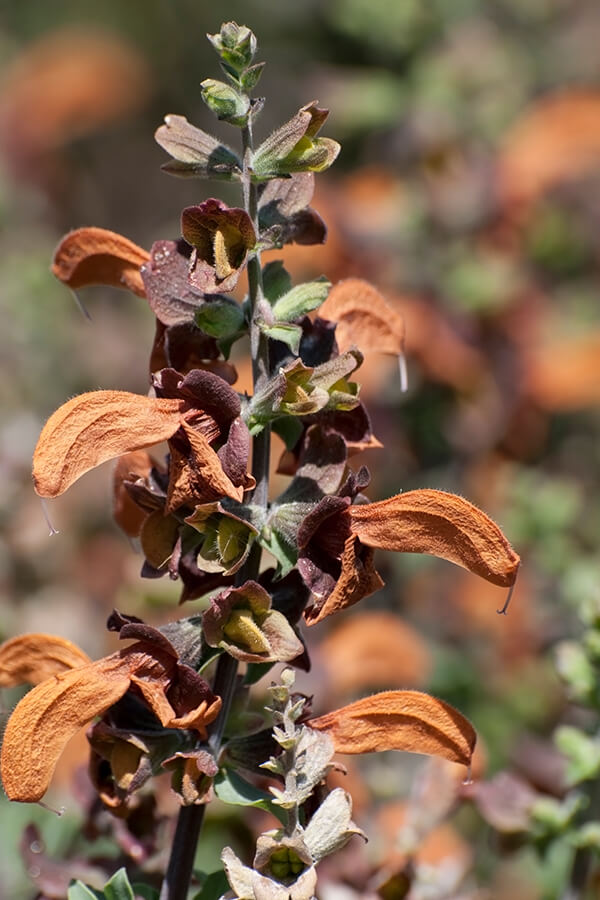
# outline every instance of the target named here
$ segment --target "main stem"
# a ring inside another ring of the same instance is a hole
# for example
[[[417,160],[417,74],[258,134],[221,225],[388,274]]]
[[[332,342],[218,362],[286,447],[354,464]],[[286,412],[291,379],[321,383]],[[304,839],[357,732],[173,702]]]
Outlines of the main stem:
[[[159,900],[186,900],[188,893],[198,841],[203,823],[205,804],[182,807],[179,814],[168,865]],[[258,302],[263,299],[262,272],[259,252],[254,252],[247,265],[250,309],[250,336],[254,390],[269,376],[268,339],[262,334],[255,321],[255,312]],[[220,713],[209,729],[208,743],[216,758],[219,752],[234,693],[237,674],[237,661],[227,653],[223,653],[218,660],[212,691],[223,699]],[[252,474],[256,481],[252,502],[267,508],[268,499],[270,450],[270,429],[267,425],[253,440],[252,453]],[[244,207],[253,222],[256,234],[258,234],[258,187],[252,183],[249,161],[253,146],[251,121],[242,131],[244,159],[243,182]],[[261,554],[259,544],[254,544],[251,553],[235,579],[238,585],[257,577],[260,570]]]

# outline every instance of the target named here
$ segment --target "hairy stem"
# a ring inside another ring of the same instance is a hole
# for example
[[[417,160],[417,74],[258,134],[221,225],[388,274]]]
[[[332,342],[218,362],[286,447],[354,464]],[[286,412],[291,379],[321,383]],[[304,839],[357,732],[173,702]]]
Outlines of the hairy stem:
[[[160,894],[160,900],[186,900],[188,893],[196,850],[204,816],[205,805],[193,805],[180,810],[167,870]],[[247,266],[250,304],[250,335],[254,389],[269,377],[268,339],[261,332],[256,322],[256,309],[263,297],[261,264],[259,251],[251,256]],[[225,653],[219,657],[212,691],[223,699],[220,713],[209,729],[208,744],[216,758],[219,752],[235,689],[238,664],[234,658]],[[268,500],[270,452],[270,428],[266,427],[253,441],[252,452],[252,474],[257,482],[251,502],[266,507]],[[252,183],[249,162],[252,145],[252,129],[250,124],[242,132],[244,156],[243,188],[244,206],[252,220],[258,235],[258,187]],[[237,575],[235,582],[239,585],[258,576],[260,570],[261,554],[260,547],[255,543],[246,562]]]

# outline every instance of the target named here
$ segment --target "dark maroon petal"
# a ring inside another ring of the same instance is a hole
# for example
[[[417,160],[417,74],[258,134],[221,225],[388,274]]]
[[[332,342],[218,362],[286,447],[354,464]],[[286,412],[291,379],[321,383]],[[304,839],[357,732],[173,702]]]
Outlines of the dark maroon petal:
[[[150,260],[140,270],[147,298],[150,306],[158,319],[166,325],[175,325],[192,321],[196,310],[205,301],[203,293],[189,283],[189,267],[192,248],[185,240],[175,241],[163,240],[155,242],[152,247]]]
[[[244,484],[246,480],[249,455],[250,451],[250,435],[247,427],[241,418],[236,418],[231,424],[227,441],[218,451],[218,455],[225,473],[236,486]]]
[[[224,427],[238,417],[241,412],[241,403],[238,395],[223,379],[209,371],[198,369],[192,369],[182,380],[179,386],[179,396],[189,401],[196,407],[210,414],[220,426]]]

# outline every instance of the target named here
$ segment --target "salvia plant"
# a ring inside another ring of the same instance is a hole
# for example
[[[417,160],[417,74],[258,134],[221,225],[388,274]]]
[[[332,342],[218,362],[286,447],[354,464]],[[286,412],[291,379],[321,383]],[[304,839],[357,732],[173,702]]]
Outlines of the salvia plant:
[[[165,900],[187,898],[206,805],[213,799],[270,810],[278,827],[259,836],[253,861],[224,848],[221,873],[212,874],[198,895],[238,897],[307,900],[315,895],[319,861],[363,833],[352,821],[350,796],[340,788],[327,790],[327,776],[334,754],[360,754],[392,749],[431,754],[469,766],[477,737],[471,723],[444,701],[417,691],[389,690],[314,717],[309,699],[293,692],[294,668],[308,670],[310,658],[303,631],[363,600],[384,584],[373,563],[376,548],[442,557],[503,588],[513,587],[520,560],[498,527],[467,499],[437,490],[414,490],[381,500],[368,501],[369,471],[354,461],[363,449],[379,446],[354,378],[365,353],[403,354],[404,322],[372,285],[354,277],[332,286],[325,277],[295,286],[280,260],[261,264],[261,251],[326,241],[326,226],[311,204],[314,176],[333,164],[340,146],[320,133],[329,113],[311,101],[260,143],[254,143],[254,125],[264,101],[252,96],[265,64],[255,62],[256,38],[248,28],[231,22],[209,37],[226,79],[202,82],[202,98],[211,113],[237,130],[242,146],[235,150],[177,115],[168,115],[155,138],[171,158],[163,167],[169,175],[234,182],[242,191],[239,208],[213,198],[182,210],[180,238],[156,241],[148,252],[116,233],[89,227],[69,232],[56,250],[53,273],[72,290],[90,284],[116,284],[146,299],[156,321],[147,395],[101,389],[71,398],[50,417],[38,439],[33,466],[35,489],[42,498],[56,498],[93,467],[114,458],[115,519],[126,534],[139,540],[144,556],[142,577],[178,579],[189,614],[158,627],[115,610],[106,623],[127,645],[95,662],[65,638],[43,634],[17,636],[0,647],[0,685],[34,684],[11,713],[2,744],[1,775],[10,800],[41,803],[64,745],[82,726],[89,725],[90,777],[103,806],[123,821],[149,795],[153,777],[168,772],[181,808],[161,889],[131,882],[122,868],[99,890],[73,881],[68,899],[155,897]],[[235,391],[236,372],[229,360],[234,343],[249,339],[254,387],[252,396]],[[279,663],[288,663],[270,688],[270,704],[261,720],[247,708],[251,686]],[[278,468],[290,481],[277,497],[268,491],[272,431],[286,443]],[[241,303],[229,296],[245,272],[248,292]],[[167,441],[167,459],[152,457],[148,447]],[[263,564],[263,550],[276,564]]]

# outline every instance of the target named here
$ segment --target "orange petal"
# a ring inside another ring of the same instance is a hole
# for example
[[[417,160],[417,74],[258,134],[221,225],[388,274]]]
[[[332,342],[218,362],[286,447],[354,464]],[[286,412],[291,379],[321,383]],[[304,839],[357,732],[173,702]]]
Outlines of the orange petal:
[[[328,733],[334,742],[336,752],[351,754],[390,750],[401,750],[439,756],[469,766],[476,741],[476,734],[470,723],[453,707],[427,694],[415,691],[387,691],[363,699],[308,722],[311,728]]]
[[[421,489],[397,495],[386,500],[363,505],[349,506],[352,532],[367,546],[401,552],[426,553],[445,559],[469,570],[496,585],[508,587],[515,583],[520,560],[496,524],[478,508],[461,497],[437,490]]]
[[[111,231],[94,227],[76,229],[65,236],[56,249],[51,270],[55,276],[73,289],[90,285],[109,285],[127,289],[141,297],[145,297],[145,292],[139,268],[151,258],[149,253],[124,237]]]
[[[89,657],[72,642],[63,638],[45,634],[33,633],[19,636],[9,640],[0,646],[0,687],[9,687],[21,684],[38,684],[50,677],[86,664],[90,662]]]
[[[54,497],[62,493],[83,474],[103,462],[127,452],[142,449],[172,436],[180,425],[180,412],[185,402],[179,399],[153,398],[122,391],[96,391],[79,395],[63,405],[50,417],[41,433],[34,455],[33,474],[36,492],[43,497]]]
[[[0,764],[4,788],[9,799],[24,802],[35,802],[41,799],[48,787],[58,759],[65,745],[74,734],[96,716],[101,715],[127,692],[130,682],[130,664],[117,653],[97,662],[91,663],[49,678],[34,688],[18,703],[7,724],[2,745]]]
[[[404,353],[404,341],[405,331],[403,319],[392,307],[388,305],[382,295],[369,282],[356,278],[350,278],[339,282],[333,287],[319,310],[319,316],[337,323],[336,338],[340,352],[344,352],[356,344],[365,352],[375,351],[397,355]]]

